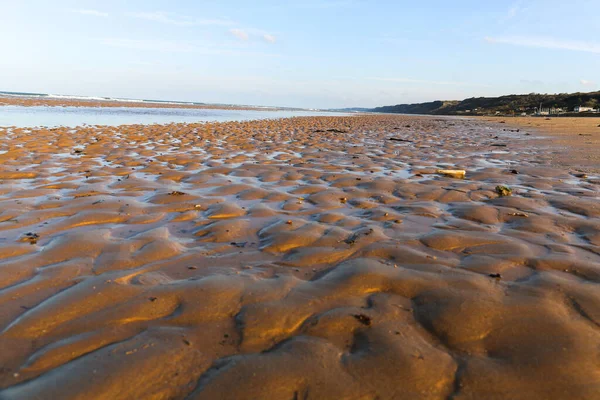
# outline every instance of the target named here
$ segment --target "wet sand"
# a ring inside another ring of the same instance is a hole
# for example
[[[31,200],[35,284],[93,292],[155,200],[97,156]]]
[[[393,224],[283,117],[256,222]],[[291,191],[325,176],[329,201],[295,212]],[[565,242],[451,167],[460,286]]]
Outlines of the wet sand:
[[[175,103],[164,102],[136,101],[99,100],[64,98],[37,97],[15,96],[4,96],[0,95],[0,106],[4,106],[11,105],[15,106],[32,107],[42,106],[53,107],[107,107],[111,108],[120,107],[147,108],[207,109],[230,110],[258,110],[262,111],[277,110],[275,107],[259,107],[236,105],[195,104]]]
[[[555,163],[561,149],[521,128],[518,133],[497,122],[452,118],[379,116],[298,118],[277,121],[71,129],[0,129],[0,334],[0,399],[156,398],[161,399],[596,399],[600,397],[600,218],[600,178]],[[466,179],[455,179],[435,173],[440,169],[465,169]],[[498,185],[510,187],[512,196],[499,196]]]
[[[491,122],[498,123],[502,121],[513,128],[522,128],[526,134],[527,131],[536,133],[538,137],[543,136],[546,140],[544,144],[554,152],[552,163],[557,166],[572,168],[585,172],[600,173],[600,117],[553,117],[549,118],[543,117],[520,117],[516,118],[485,118]]]

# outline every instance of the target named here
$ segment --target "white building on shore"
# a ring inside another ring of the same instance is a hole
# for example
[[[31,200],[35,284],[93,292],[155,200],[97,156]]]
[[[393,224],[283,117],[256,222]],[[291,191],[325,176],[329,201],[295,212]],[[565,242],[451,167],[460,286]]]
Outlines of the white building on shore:
[[[591,107],[577,106],[576,106],[574,110],[574,111],[578,113],[585,112],[597,112],[597,110]]]
[[[554,107],[544,108],[541,105],[540,108],[536,109],[535,115],[556,115],[561,114],[565,112],[562,108],[558,108]]]

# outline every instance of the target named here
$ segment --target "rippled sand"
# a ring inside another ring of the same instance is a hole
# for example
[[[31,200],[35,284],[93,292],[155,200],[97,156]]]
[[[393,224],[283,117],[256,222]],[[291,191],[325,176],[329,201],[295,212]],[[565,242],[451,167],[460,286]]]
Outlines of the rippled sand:
[[[555,150],[540,147],[522,130],[513,133],[502,125],[479,120],[392,116],[362,116],[339,118],[303,118],[239,123],[38,130],[0,129],[0,382],[1,399],[182,399],[598,399],[600,395],[600,178],[549,166]],[[437,169],[465,168],[466,180],[453,179],[436,174]],[[510,186],[513,196],[498,197],[497,185]]]

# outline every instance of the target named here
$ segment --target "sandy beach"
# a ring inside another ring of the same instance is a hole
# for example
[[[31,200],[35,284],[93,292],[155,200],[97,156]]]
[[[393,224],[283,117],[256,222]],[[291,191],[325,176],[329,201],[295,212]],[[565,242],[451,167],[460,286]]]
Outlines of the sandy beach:
[[[600,117],[557,117],[535,118],[529,117],[507,118],[485,118],[485,120],[496,123],[503,121],[510,126],[534,132],[547,139],[546,145],[552,148],[554,152],[552,164],[560,167],[575,168],[587,172],[600,173]]]
[[[0,128],[0,399],[447,399],[597,399],[600,395],[599,343],[600,336],[600,229],[599,122],[595,120],[465,118],[364,115],[347,117],[319,117],[245,122],[38,129]],[[467,171],[464,179],[456,179],[438,172],[447,169]]]
[[[237,105],[196,104],[176,102],[137,101],[133,100],[128,101],[110,100],[79,99],[68,97],[35,97],[23,95],[15,96],[2,96],[0,93],[0,106],[9,106],[7,105],[26,107],[103,107],[118,108],[122,107],[135,108],[177,108],[190,109],[243,110],[258,110],[265,111],[279,109],[276,107],[261,107]]]

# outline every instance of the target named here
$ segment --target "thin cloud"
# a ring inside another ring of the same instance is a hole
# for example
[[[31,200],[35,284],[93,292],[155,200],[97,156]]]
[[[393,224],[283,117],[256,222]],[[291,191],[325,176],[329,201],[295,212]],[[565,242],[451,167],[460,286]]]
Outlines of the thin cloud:
[[[175,53],[190,53],[208,55],[234,56],[280,57],[279,55],[265,52],[250,51],[242,50],[235,48],[228,48],[224,45],[220,44],[209,45],[190,42],[165,40],[145,39],[113,38],[102,38],[95,40],[102,45],[140,51]]]
[[[270,34],[263,34],[262,37],[266,42],[274,44],[277,40],[276,37]]]
[[[523,1],[522,0],[518,0],[510,7],[507,13],[507,19],[511,19],[517,16],[523,9],[522,5]]]
[[[581,85],[588,87],[593,87],[597,86],[597,83],[595,82],[583,79],[580,80]]]
[[[130,17],[165,24],[180,26],[197,26],[206,25],[229,26],[234,24],[234,22],[226,19],[200,19],[187,16],[183,16],[175,13],[171,13],[160,11],[156,11],[154,12],[143,12],[127,13],[126,15]]]
[[[72,13],[76,13],[78,14],[91,16],[102,17],[108,17],[109,15],[108,13],[92,9],[69,9],[68,11]]]
[[[376,77],[372,77],[367,79],[387,82],[410,83],[426,84],[435,85],[461,86],[488,86],[486,85],[476,84],[467,82],[453,81],[443,81],[425,80],[406,78],[392,78]]]
[[[364,4],[362,1],[354,0],[340,0],[336,1],[324,1],[302,2],[298,2],[294,5],[300,8],[319,9],[336,9],[356,6]]]
[[[536,37],[508,36],[506,37],[485,37],[484,40],[489,43],[500,44],[507,44],[516,46],[529,47],[564,50],[594,53],[600,53],[600,43],[581,41],[577,41],[561,40],[552,38]]]
[[[248,33],[241,29],[234,28],[229,31],[232,35],[241,40],[246,41],[250,38],[249,37]]]
[[[193,52],[197,50],[195,46],[183,42],[163,40],[142,40],[118,38],[107,38],[99,40],[101,44],[113,47],[127,48],[127,49],[151,51],[170,52]]]
[[[243,31],[247,35],[249,40],[261,40],[268,43],[273,44],[277,42],[277,37],[271,32],[260,29],[253,28],[249,27],[245,27],[239,30]]]
[[[508,23],[526,13],[530,10],[529,6],[523,6],[524,0],[518,0],[512,4],[504,14],[500,17],[499,22],[502,24]]]

